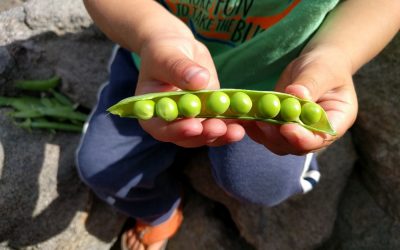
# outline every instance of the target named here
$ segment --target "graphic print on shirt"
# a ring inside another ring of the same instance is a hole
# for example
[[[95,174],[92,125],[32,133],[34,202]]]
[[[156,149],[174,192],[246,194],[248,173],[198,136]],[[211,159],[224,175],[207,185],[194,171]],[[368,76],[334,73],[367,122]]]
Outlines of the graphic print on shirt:
[[[204,40],[217,42],[232,46],[242,43],[254,37],[258,34],[276,24],[292,11],[301,0],[241,0],[160,0],[159,2],[164,5],[167,9],[186,23],[197,37]]]

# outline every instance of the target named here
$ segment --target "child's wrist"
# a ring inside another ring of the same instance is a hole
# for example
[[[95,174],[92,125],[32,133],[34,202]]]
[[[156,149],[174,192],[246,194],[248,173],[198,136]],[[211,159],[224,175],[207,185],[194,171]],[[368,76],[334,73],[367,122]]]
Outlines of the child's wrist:
[[[175,29],[171,29],[163,30],[159,32],[154,31],[142,37],[141,42],[139,42],[139,45],[137,53],[140,55],[144,48],[146,48],[148,45],[158,41],[160,41],[164,39],[178,38],[187,39],[195,39],[193,34],[190,30],[190,29],[186,27],[180,28],[179,25]]]
[[[348,53],[344,50],[337,46],[329,44],[314,44],[312,45],[307,45],[302,51],[301,55],[307,55],[313,58],[317,58],[318,60],[322,60],[336,63],[341,68],[347,71],[351,76],[354,71],[354,66],[351,58]]]

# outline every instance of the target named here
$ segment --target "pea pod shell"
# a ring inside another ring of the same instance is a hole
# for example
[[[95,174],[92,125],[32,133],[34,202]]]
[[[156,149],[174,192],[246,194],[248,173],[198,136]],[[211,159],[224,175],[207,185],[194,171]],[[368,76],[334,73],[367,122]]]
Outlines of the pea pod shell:
[[[231,97],[238,92],[243,92],[249,96],[253,103],[257,103],[260,98],[266,94],[272,94],[277,96],[281,101],[288,98],[294,98],[299,101],[301,105],[308,103],[313,103],[313,102],[299,98],[289,94],[271,91],[262,91],[238,89],[221,89],[217,90],[184,91],[152,93],[125,98],[109,108],[108,111],[113,114],[122,117],[138,118],[132,111],[132,106],[136,101],[143,100],[152,100],[155,102],[164,97],[170,98],[176,102],[178,102],[180,97],[185,94],[190,93],[199,97],[202,103],[206,103],[209,96],[216,91],[224,93]],[[278,115],[273,118],[266,118],[262,116],[258,110],[258,105],[253,105],[250,111],[245,114],[239,114],[230,109],[222,114],[216,114],[207,110],[207,105],[202,105],[202,109],[199,115],[195,116],[198,118],[216,118],[231,119],[254,120],[263,121],[275,124],[281,124],[290,123]],[[332,135],[336,135],[336,132],[331,125],[325,112],[323,110],[320,120],[312,125],[308,125],[302,122],[300,118],[289,122],[292,123],[296,123],[308,129],[316,132],[320,132]],[[183,118],[182,114],[178,114],[178,118]]]
[[[58,92],[53,89],[50,89],[50,91],[56,100],[61,104],[67,106],[69,106],[74,109],[74,104],[69,98],[62,94]]]
[[[40,80],[24,80],[16,81],[15,83],[15,87],[23,90],[40,91],[46,91],[54,88],[59,85],[60,81],[61,83],[61,79],[59,76],[55,76],[48,79]]]
[[[60,130],[70,132],[78,132],[78,133],[82,132],[82,127],[81,125],[69,124],[67,123],[53,122],[43,120],[37,121],[36,120],[32,121],[28,119],[23,122],[17,124],[19,126],[26,129],[33,129],[31,128],[38,129],[43,129]]]

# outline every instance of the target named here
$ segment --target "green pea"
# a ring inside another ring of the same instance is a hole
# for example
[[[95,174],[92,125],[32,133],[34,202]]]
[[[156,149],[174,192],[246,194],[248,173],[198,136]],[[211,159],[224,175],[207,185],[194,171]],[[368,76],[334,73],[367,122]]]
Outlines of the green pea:
[[[133,112],[136,117],[143,120],[147,120],[152,118],[154,114],[155,103],[151,100],[139,100],[133,104]]]
[[[209,96],[206,103],[207,107],[207,110],[212,113],[218,115],[225,113],[229,107],[230,103],[230,101],[229,97],[226,93],[219,91],[215,91],[217,92],[212,92]]]
[[[284,99],[281,104],[281,109],[280,114],[283,120],[289,122],[293,121],[297,121],[301,113],[301,106],[300,102],[296,99],[291,97]]]
[[[280,100],[276,95],[272,94],[264,94],[258,101],[258,109],[262,117],[267,118],[273,118],[277,116],[279,112],[281,107]]]
[[[168,97],[164,97],[157,101],[156,106],[156,115],[160,117],[166,121],[171,121],[175,120],[178,116],[178,108],[176,102],[172,99]]]
[[[193,94],[188,93],[190,94],[185,94],[181,97],[180,98],[178,102],[178,107],[180,114],[181,114],[186,117],[194,117],[198,115],[201,111],[201,102],[200,98]]]
[[[246,114],[251,110],[252,106],[252,101],[250,97],[246,94],[242,92],[237,92],[233,94],[231,98],[231,103],[230,105],[232,109],[235,113],[242,114]]]
[[[322,109],[318,104],[309,102],[303,105],[302,108],[300,117],[302,122],[308,125],[311,125],[316,123],[320,121],[322,114]]]

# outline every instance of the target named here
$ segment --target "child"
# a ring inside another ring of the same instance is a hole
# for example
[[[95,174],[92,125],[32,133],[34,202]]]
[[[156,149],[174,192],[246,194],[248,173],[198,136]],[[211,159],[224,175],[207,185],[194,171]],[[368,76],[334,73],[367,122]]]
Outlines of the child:
[[[320,177],[313,152],[325,147],[344,134],[356,119],[357,101],[352,79],[353,74],[380,51],[396,33],[400,26],[400,1],[351,0],[340,2],[336,0],[259,0],[165,0],[159,1],[137,0],[85,0],[86,8],[98,26],[114,41],[120,45],[113,57],[109,82],[102,90],[77,154],[78,169],[82,178],[98,196],[122,212],[136,219],[136,226],[125,233],[122,242],[126,249],[162,249],[179,227],[182,220],[180,189],[169,170],[177,152],[183,148],[208,146],[213,175],[220,187],[230,195],[242,201],[272,206],[295,194],[309,191]],[[294,124],[277,126],[261,122],[213,119],[183,119],[168,123],[158,118],[142,121],[107,115],[106,109],[125,97],[152,92],[179,90],[217,89],[222,87],[281,91],[318,102],[325,110],[338,135],[334,138],[320,133],[314,133]]]

